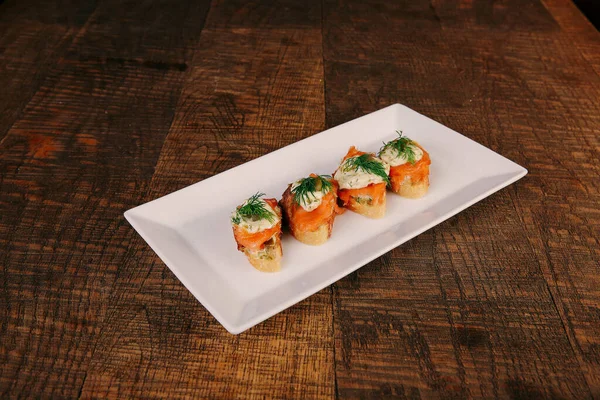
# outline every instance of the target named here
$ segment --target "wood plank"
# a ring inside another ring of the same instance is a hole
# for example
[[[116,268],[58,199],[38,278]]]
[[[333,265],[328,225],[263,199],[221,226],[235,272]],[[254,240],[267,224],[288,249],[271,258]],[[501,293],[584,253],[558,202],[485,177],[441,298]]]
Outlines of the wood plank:
[[[294,0],[261,1],[213,0],[207,16],[207,2],[136,1],[32,2],[0,0],[0,250],[0,397],[101,398],[109,397],[206,398],[414,398],[487,397],[518,398],[591,398],[600,396],[600,290],[600,212],[600,135],[599,36],[568,0],[445,1],[332,1],[312,4]],[[122,211],[394,102],[401,102],[445,124],[529,168],[528,177],[382,257],[343,280],[239,336],[228,335],[123,220]]]
[[[2,145],[2,175],[0,202],[4,210],[0,225],[3,273],[3,335],[2,387],[4,393],[66,397],[76,396],[83,383],[87,367],[106,310],[104,302],[118,273],[132,235],[122,218],[123,210],[138,203],[151,178],[162,142],[173,115],[156,113],[157,109],[172,108],[177,102],[179,72],[141,71],[135,67],[64,61],[54,70],[31,101],[22,117],[13,125]]]
[[[358,1],[339,1],[327,0],[324,16],[324,56],[326,60],[342,61],[350,63],[396,63],[421,61],[425,63],[440,58],[447,46],[447,41],[457,41],[461,39],[464,29],[486,35],[516,32],[537,32],[542,34],[560,31],[559,26],[548,12],[538,0],[493,2],[483,1],[464,1],[457,6],[455,1],[405,1],[388,2],[384,0]],[[457,56],[469,49],[452,48]]]
[[[546,7],[560,26],[565,35],[571,39],[573,45],[580,51],[582,55],[593,67],[597,75],[600,75],[600,33],[575,5],[573,1],[567,0],[542,0]]]
[[[100,58],[90,58],[87,54],[105,55],[90,51],[82,57],[73,45],[50,72],[0,146],[0,246],[2,323],[0,359],[0,392],[2,396],[73,398],[81,395],[95,349],[105,327],[102,323],[108,315],[107,301],[122,270],[132,238],[137,238],[122,217],[122,211],[139,203],[147,191],[163,143],[168,131],[184,80],[185,73],[176,68],[151,68],[143,58],[137,62],[118,62]],[[152,42],[149,52],[138,51],[146,48],[145,42],[128,45],[127,38],[108,32],[101,49],[112,57],[128,60],[150,54],[165,60],[172,56],[171,39],[164,43],[164,54],[160,54],[160,44]],[[109,20],[116,3],[106,2],[97,9],[89,21],[90,31],[101,30],[104,21]],[[184,31],[185,23],[164,26],[170,33],[166,38],[180,38],[183,45],[199,34],[201,24],[193,31]],[[128,21],[131,30],[143,31],[147,21],[158,19],[160,10],[144,13],[142,19]],[[198,7],[194,13],[180,14],[181,20],[203,21],[203,10]],[[90,43],[85,32],[78,39],[78,43]],[[172,58],[173,62],[180,62],[186,55],[181,52],[181,58]]]
[[[108,304],[106,327],[94,354],[83,393],[87,397],[235,398],[243,395],[250,398],[332,398],[334,389],[331,291],[327,289],[238,336],[230,335],[193,297],[142,240],[130,244],[127,258]],[[190,64],[184,89],[177,107],[173,123],[160,155],[147,200],[164,195],[318,132],[324,128],[324,107],[321,29],[279,29],[259,16],[272,14],[274,9],[260,9],[252,28],[244,27],[245,16],[252,12],[234,3],[216,2],[209,12],[207,23]],[[222,11],[239,8],[241,16],[233,12],[233,21]]]
[[[211,10],[206,23],[206,28],[223,28],[230,29],[234,28],[287,29],[315,28],[320,30],[321,24],[321,6],[319,2],[308,2],[300,0],[276,0],[267,2],[256,0],[212,0],[211,5]]]
[[[598,252],[596,228],[581,221],[597,221],[598,168],[585,161],[597,158],[599,110],[593,99],[599,98],[600,85],[589,63],[562,33],[548,12],[519,15],[514,4],[485,17],[473,2],[452,15],[448,22],[445,5],[435,2],[435,16],[427,14],[427,3],[412,2],[413,13],[388,13],[384,20],[367,13],[361,6],[345,3],[347,14],[326,3],[324,27],[327,126],[331,126],[398,101],[457,130],[527,167],[531,173],[523,180],[376,261],[335,286],[336,372],[340,397],[422,396],[429,397],[588,397],[599,392],[595,338],[599,328],[593,304],[597,303]],[[370,28],[360,46],[340,39],[358,28],[347,21],[356,21]],[[493,22],[505,12],[504,23]]]
[[[0,132],[0,141],[19,116],[23,108],[32,97],[49,71],[51,66],[60,58],[95,7],[95,1],[64,1],[60,6],[46,2],[42,4],[38,2],[9,0],[0,4],[0,74]]]
[[[206,1],[173,2],[168,0],[127,0],[117,3],[102,3],[93,17],[86,26],[83,34],[78,35],[70,49],[73,54],[80,58],[98,59],[121,64],[131,64],[159,70],[173,69],[184,72],[187,67],[185,63],[193,54],[189,51],[196,46],[203,27],[210,2]]]

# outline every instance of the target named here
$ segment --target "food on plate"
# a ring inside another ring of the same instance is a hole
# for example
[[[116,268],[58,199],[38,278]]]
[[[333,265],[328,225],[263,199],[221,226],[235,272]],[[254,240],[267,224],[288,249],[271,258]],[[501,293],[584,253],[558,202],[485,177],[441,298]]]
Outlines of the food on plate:
[[[377,155],[361,151],[352,145],[332,176],[311,174],[288,185],[279,203],[273,198],[265,199],[263,193],[257,193],[238,206],[231,216],[231,220],[234,236],[239,250],[243,252],[254,267],[262,272],[273,272],[281,270],[282,248],[281,242],[282,228],[282,218],[292,235],[300,242],[311,245],[321,245],[331,237],[335,216],[347,209],[370,218],[382,218],[386,211],[386,189],[389,185],[394,192],[404,197],[413,198],[421,197],[427,192],[429,185],[429,167],[431,163],[429,155],[418,143],[398,132],[398,138],[385,143]]]
[[[281,220],[282,214],[276,199],[263,199],[264,193],[257,193],[249,198],[232,213],[231,220],[234,237],[237,243],[238,250],[243,252],[254,267],[263,272],[275,272],[280,270],[282,257],[281,234]]]
[[[344,211],[337,206],[337,184],[330,176],[311,174],[310,176],[298,180],[289,185],[283,195],[280,204],[283,211],[284,220],[291,234],[300,242],[311,245],[320,245],[326,242],[331,235],[335,215]]]
[[[339,201],[345,208],[370,218],[381,218],[385,215],[386,203],[386,186],[390,183],[388,174],[391,167],[373,154],[360,151],[352,145],[333,176],[334,180],[339,184],[338,195]]]
[[[429,155],[418,143],[401,134],[403,133],[398,131],[399,137],[384,144],[379,153],[379,158],[390,166],[390,178],[392,190],[401,196],[409,198],[419,198],[427,193],[429,186],[429,170],[431,162]]]

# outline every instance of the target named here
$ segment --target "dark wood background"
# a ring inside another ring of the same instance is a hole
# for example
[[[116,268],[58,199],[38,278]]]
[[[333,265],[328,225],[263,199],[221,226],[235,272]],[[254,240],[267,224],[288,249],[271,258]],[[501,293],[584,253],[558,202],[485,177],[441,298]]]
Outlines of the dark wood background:
[[[600,35],[569,0],[415,0],[325,1],[167,0],[5,0],[0,7],[0,396],[42,398],[356,398],[600,398]],[[528,168],[529,175],[302,302],[238,336],[229,335],[192,296],[123,219],[123,211],[338,124],[398,101],[464,134]]]

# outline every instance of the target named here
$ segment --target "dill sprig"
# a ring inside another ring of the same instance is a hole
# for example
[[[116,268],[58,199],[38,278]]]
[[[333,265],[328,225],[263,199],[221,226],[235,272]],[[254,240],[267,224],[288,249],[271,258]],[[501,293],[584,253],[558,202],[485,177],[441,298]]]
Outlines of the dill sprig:
[[[382,162],[375,160],[371,154],[366,153],[356,157],[352,157],[347,159],[344,163],[342,169],[347,172],[354,169],[354,171],[362,170],[363,171],[381,177],[388,186],[390,183],[389,177],[386,171]]]
[[[274,214],[265,207],[265,202],[260,199],[260,197],[264,196],[264,193],[257,193],[250,197],[243,205],[239,207],[231,218],[232,222],[236,224],[240,224],[242,218],[256,220],[254,221],[265,219],[272,223],[275,221]]]
[[[403,135],[402,131],[396,131],[400,137],[384,144],[379,153],[380,155],[386,148],[391,148],[395,150],[399,156],[406,158],[406,160],[412,164],[416,164],[416,157],[413,146],[415,146],[414,141]]]
[[[327,194],[332,188],[332,183],[328,180],[332,177],[328,175],[316,175],[318,176],[304,178],[299,181],[298,185],[292,188],[291,193],[294,194],[294,199],[297,204],[309,204],[311,201],[310,197],[315,198],[314,193],[320,191],[324,194]]]

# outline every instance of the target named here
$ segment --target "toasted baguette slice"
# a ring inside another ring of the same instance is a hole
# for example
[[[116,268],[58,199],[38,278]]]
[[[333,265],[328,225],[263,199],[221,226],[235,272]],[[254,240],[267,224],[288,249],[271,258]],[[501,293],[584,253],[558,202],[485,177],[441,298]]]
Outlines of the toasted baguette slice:
[[[428,176],[420,181],[415,183],[413,183],[411,179],[408,175],[399,185],[393,185],[393,191],[403,197],[414,199],[422,197],[427,193],[429,186],[429,178]]]
[[[372,153],[367,153],[359,150],[352,146],[342,160],[338,168],[333,175],[334,179],[338,182],[338,196],[340,205],[352,211],[370,218],[376,219],[384,217],[386,208],[386,184],[389,183],[389,169],[390,167]],[[356,171],[360,171],[371,176],[371,183],[363,187],[356,187],[356,183],[351,183],[355,176]],[[367,162],[370,164],[367,170]],[[375,168],[378,164],[381,168]],[[375,180],[372,179],[374,175]]]
[[[295,238],[301,242],[305,244],[312,245],[320,245],[326,242],[331,235],[333,224],[333,217],[330,223],[325,223],[320,226],[316,231],[298,231],[300,230],[293,231],[289,230]]]
[[[364,199],[364,197],[353,197],[351,196],[349,201],[345,205],[345,207],[356,213],[360,214],[369,218],[376,219],[382,218],[385,216],[386,208],[386,198],[385,193],[382,198],[378,204],[373,204],[367,200]]]
[[[343,212],[337,206],[337,186],[332,180],[328,179],[333,185],[332,190],[324,197],[320,206],[316,209],[312,211],[305,211],[294,199],[294,195],[291,183],[283,194],[280,202],[280,206],[283,211],[283,219],[291,234],[299,241],[305,244],[312,245],[320,245],[326,242],[331,235],[336,214]],[[318,175],[311,174],[310,178],[314,178]]]
[[[250,263],[258,270],[262,272],[278,272],[281,268],[282,253],[281,238],[280,240],[281,232],[269,240],[265,245],[263,249],[253,250],[245,247],[243,251]]]
[[[352,211],[370,218],[376,219],[384,217],[386,208],[386,184],[382,183],[369,185],[365,188],[355,189],[342,189],[337,192],[342,206]]]
[[[238,250],[244,253],[253,267],[262,272],[275,272],[281,270],[282,250],[281,239],[282,213],[276,199],[260,199],[263,194],[258,193],[239,206],[238,206],[232,215],[231,220],[234,238],[237,244]],[[255,232],[250,232],[242,225],[248,223],[248,208],[250,208],[251,218],[258,216],[258,219],[253,219],[250,221],[260,221],[269,220],[269,208],[271,211],[271,226]]]
[[[393,192],[407,198],[419,198],[423,196],[427,193],[429,186],[429,176],[431,160],[427,151],[417,142],[405,137],[400,133],[400,137],[385,144],[379,154],[384,159],[390,163],[390,178],[391,188]],[[418,148],[422,154],[419,160],[412,163],[407,159],[407,148],[412,148],[414,157],[414,151]],[[404,164],[395,165],[395,160],[389,158],[390,148],[392,149],[392,155],[395,151],[403,155],[404,160]],[[404,142],[404,146],[399,151],[397,146]]]
[[[328,240],[331,235],[335,216],[334,212],[329,219],[317,227],[316,230],[311,231],[309,230],[303,230],[299,229],[294,225],[287,222],[288,228],[293,237],[304,244],[316,246],[324,243]],[[286,221],[289,221],[288,217],[286,217]]]

